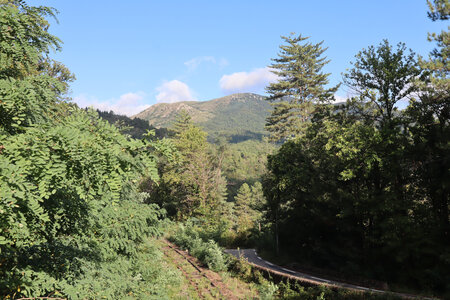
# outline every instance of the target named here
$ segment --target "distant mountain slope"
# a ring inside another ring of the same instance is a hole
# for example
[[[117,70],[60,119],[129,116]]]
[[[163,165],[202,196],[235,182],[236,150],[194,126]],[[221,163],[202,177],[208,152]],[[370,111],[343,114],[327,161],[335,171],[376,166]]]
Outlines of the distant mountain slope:
[[[143,138],[143,135],[147,133],[148,130],[154,130],[156,138],[162,138],[168,136],[168,130],[165,128],[156,128],[150,125],[147,121],[137,118],[132,119],[124,115],[118,115],[111,111],[110,112],[97,110],[100,117],[112,124],[120,128],[121,128],[122,133],[127,134],[134,138],[139,139]]]
[[[265,96],[249,93],[239,93],[208,101],[190,101],[174,103],[162,103],[156,104],[132,117],[139,118],[149,121],[150,124],[156,127],[170,127],[179,112],[184,109],[191,115],[193,122],[201,126],[209,133],[210,137],[215,138],[219,136],[226,136],[230,138],[232,142],[237,142],[249,139],[260,138],[266,133],[264,129],[265,120],[268,115],[271,108],[270,104],[264,100]]]

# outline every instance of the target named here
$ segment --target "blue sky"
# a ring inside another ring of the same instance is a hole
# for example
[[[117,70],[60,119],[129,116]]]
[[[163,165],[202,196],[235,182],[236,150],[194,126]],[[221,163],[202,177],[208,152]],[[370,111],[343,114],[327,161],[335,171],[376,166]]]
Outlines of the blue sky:
[[[264,94],[264,86],[275,78],[266,68],[277,55],[279,46],[282,42],[280,36],[293,32],[308,36],[313,43],[323,41],[328,49],[325,54],[331,61],[324,69],[330,73],[330,85],[341,82],[341,73],[348,69],[356,53],[370,45],[376,45],[386,38],[393,44],[403,42],[417,53],[426,56],[433,47],[432,43],[427,42],[427,32],[440,31],[444,23],[433,23],[427,17],[426,0],[334,0],[252,1],[248,0],[208,1],[136,1],[88,1],[34,0],[27,2],[31,5],[44,5],[54,7],[60,12],[58,16],[59,24],[54,23],[49,31],[64,41],[62,51],[53,55],[56,59],[66,64],[78,78],[72,85],[71,97],[82,106],[92,105],[103,110],[113,110],[118,113],[132,115],[157,102],[172,102],[184,100],[208,100],[237,92],[253,92]],[[344,98],[348,93],[343,86],[336,95]]]

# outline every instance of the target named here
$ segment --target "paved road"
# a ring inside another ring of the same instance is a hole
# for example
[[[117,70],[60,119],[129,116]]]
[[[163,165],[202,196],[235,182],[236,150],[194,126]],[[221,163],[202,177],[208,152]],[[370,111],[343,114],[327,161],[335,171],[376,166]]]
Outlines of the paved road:
[[[224,251],[238,258],[244,258],[250,263],[258,267],[262,267],[288,276],[292,276],[297,278],[301,280],[306,280],[312,283],[320,284],[339,287],[348,289],[364,291],[364,292],[387,293],[386,291],[375,289],[365,287],[331,280],[326,279],[317,277],[307,274],[287,269],[269,262],[265,260],[258,256],[255,249],[228,249]],[[420,297],[412,295],[397,293],[391,293],[404,298],[436,299],[434,298]]]

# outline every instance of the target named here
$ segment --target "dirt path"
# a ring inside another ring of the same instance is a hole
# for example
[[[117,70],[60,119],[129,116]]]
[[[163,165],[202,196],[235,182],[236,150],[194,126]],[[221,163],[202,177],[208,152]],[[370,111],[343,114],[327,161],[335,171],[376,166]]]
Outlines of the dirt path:
[[[187,252],[180,249],[175,245],[165,240],[160,240],[163,244],[162,249],[168,261],[180,270],[187,283],[190,290],[185,292],[182,296],[189,300],[192,296],[195,299],[229,299],[233,300],[242,299],[256,299],[257,297],[256,293],[236,283],[236,280],[229,278],[226,280],[219,274],[203,267],[201,263],[195,258],[189,255]]]

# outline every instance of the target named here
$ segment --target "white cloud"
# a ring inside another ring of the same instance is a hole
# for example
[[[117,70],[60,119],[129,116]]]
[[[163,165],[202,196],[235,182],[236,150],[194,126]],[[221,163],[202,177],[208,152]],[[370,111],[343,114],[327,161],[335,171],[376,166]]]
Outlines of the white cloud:
[[[192,95],[193,93],[191,89],[190,89],[188,85],[178,80],[173,80],[164,83],[156,89],[159,93],[156,97],[158,103],[164,102],[167,103],[171,103],[183,101],[194,101],[197,99]]]
[[[209,62],[214,64],[216,63],[216,59],[212,56],[204,56],[202,57],[197,57],[185,62],[184,63],[185,66],[192,70],[197,68],[202,62]]]
[[[144,110],[150,106],[150,105],[142,103],[146,94],[142,92],[133,93],[132,92],[121,95],[118,99],[115,98],[103,101],[100,100],[95,97],[86,95],[80,95],[73,98],[74,102],[78,104],[81,108],[88,107],[92,107],[104,111],[112,111],[117,114],[131,116],[140,112]]]
[[[344,103],[346,102],[348,97],[343,97],[335,94],[334,96],[335,100],[331,103]]]
[[[225,75],[221,78],[219,83],[222,90],[228,93],[243,92],[251,92],[249,91],[257,92],[261,90],[269,84],[278,80],[278,76],[271,72],[267,66],[266,68],[259,68],[254,70],[250,72],[237,72],[229,75]]]
[[[228,61],[224,58],[217,59],[213,56],[200,56],[202,57],[197,57],[185,62],[184,63],[185,67],[186,65],[190,71],[192,71],[198,68],[200,64],[204,63],[208,63],[212,64],[217,65],[221,68],[226,66],[228,65]]]

